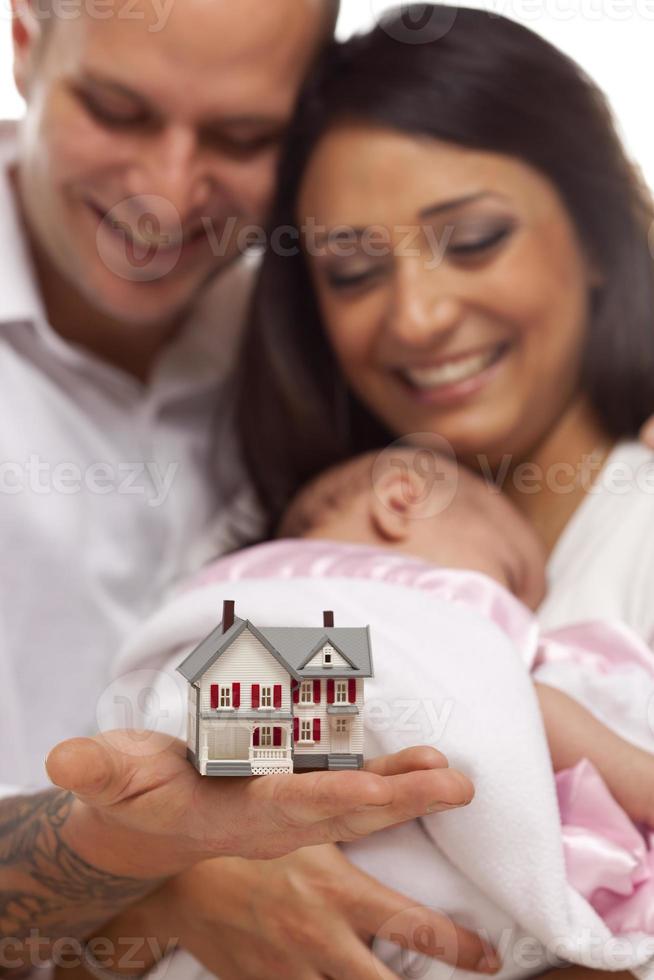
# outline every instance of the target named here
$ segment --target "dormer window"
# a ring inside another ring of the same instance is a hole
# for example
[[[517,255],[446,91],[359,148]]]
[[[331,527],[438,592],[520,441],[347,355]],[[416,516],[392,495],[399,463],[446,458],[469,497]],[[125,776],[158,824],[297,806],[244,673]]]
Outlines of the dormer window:
[[[333,660],[334,650],[332,646],[326,645],[323,649],[323,668],[329,668],[333,666]]]

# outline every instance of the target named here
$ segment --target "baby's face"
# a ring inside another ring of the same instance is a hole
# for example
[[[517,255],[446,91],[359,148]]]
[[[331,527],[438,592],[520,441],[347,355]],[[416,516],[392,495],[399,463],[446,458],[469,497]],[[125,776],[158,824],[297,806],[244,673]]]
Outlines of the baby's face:
[[[322,476],[303,492],[292,506],[281,530],[291,535],[349,542],[389,548],[412,555],[439,566],[483,572],[507,588],[533,609],[539,605],[545,595],[545,560],[543,550],[534,532],[516,508],[499,491],[453,461],[439,456],[437,470],[416,464],[416,450],[406,449],[394,454],[392,467],[379,469],[377,457],[367,456],[337,467]]]

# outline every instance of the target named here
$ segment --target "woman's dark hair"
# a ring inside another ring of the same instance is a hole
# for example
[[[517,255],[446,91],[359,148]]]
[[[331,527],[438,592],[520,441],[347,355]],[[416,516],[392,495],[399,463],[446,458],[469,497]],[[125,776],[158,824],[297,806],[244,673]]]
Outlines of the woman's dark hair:
[[[387,16],[371,33],[329,48],[302,93],[280,169],[279,187],[271,218],[270,229],[297,228],[297,198],[305,169],[319,140],[335,124],[344,120],[358,121],[519,158],[545,175],[557,187],[587,251],[601,271],[604,282],[594,296],[582,382],[605,429],[613,438],[633,437],[654,409],[654,265],[648,239],[652,218],[650,197],[627,159],[603,95],[575,63],[536,34],[502,16],[469,9],[417,3]],[[239,366],[236,423],[245,463],[272,529],[295,490],[319,472],[357,453],[380,447],[393,438],[346,387],[322,326],[304,254],[271,247],[264,258]],[[433,40],[411,33],[411,27],[432,33]]]

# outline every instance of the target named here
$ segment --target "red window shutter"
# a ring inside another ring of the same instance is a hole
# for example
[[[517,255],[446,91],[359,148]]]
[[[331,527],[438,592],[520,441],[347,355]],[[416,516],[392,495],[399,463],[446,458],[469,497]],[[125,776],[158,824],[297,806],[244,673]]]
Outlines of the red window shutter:
[[[335,683],[333,679],[328,679],[327,684],[327,702],[330,704],[334,704],[335,700]]]
[[[321,722],[320,718],[314,718],[313,723],[313,738],[314,742],[320,742],[321,738]]]
[[[253,732],[253,746],[257,748],[260,744],[260,728],[255,728]]]
[[[218,708],[219,704],[219,685],[215,684],[212,684],[210,689],[211,707],[214,710]]]
[[[296,742],[299,740],[299,729],[300,723],[297,717],[293,719],[293,737]]]
[[[348,692],[349,702],[352,704],[356,703],[356,679],[349,679],[348,684]]]
[[[297,680],[293,680],[291,686],[292,695],[292,699],[294,704],[298,704],[300,699],[300,685]]]
[[[232,704],[234,708],[240,708],[240,690],[241,686],[240,683],[233,683],[232,688]]]
[[[251,700],[252,708],[255,709],[259,708],[260,704],[260,685],[256,684],[251,685]]]
[[[273,698],[273,705],[276,710],[282,707],[282,685],[274,685]]]
[[[276,726],[273,730],[273,745],[276,747],[281,747],[282,743],[282,731],[281,727]]]
[[[315,679],[313,683],[313,700],[315,704],[319,704],[321,700],[321,683],[319,679]]]

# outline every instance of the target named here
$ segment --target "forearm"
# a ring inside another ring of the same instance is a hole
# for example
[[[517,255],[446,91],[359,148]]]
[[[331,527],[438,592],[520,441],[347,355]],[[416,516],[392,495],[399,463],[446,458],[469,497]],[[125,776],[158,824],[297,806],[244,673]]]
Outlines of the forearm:
[[[631,747],[595,717],[583,706],[562,691],[536,682],[535,686],[543,719],[554,770],[558,772],[576,766],[583,758],[591,761],[607,780],[611,779],[616,766],[624,754],[634,751]]]
[[[65,791],[54,789],[34,796],[13,797],[0,801],[0,975],[10,975],[17,968],[49,960],[54,941],[64,938],[79,939],[87,936],[122,910],[155,889],[162,881],[128,876],[119,869],[112,869],[110,860],[98,866],[93,861],[94,841],[86,822],[79,820],[73,795]],[[98,851],[105,857],[108,850],[106,842]]]
[[[145,975],[180,944],[180,917],[176,909],[172,906],[165,885],[119,914],[88,937],[88,944],[97,962],[112,972],[128,976]],[[55,980],[93,980],[91,975],[81,961],[57,966],[54,976]]]

